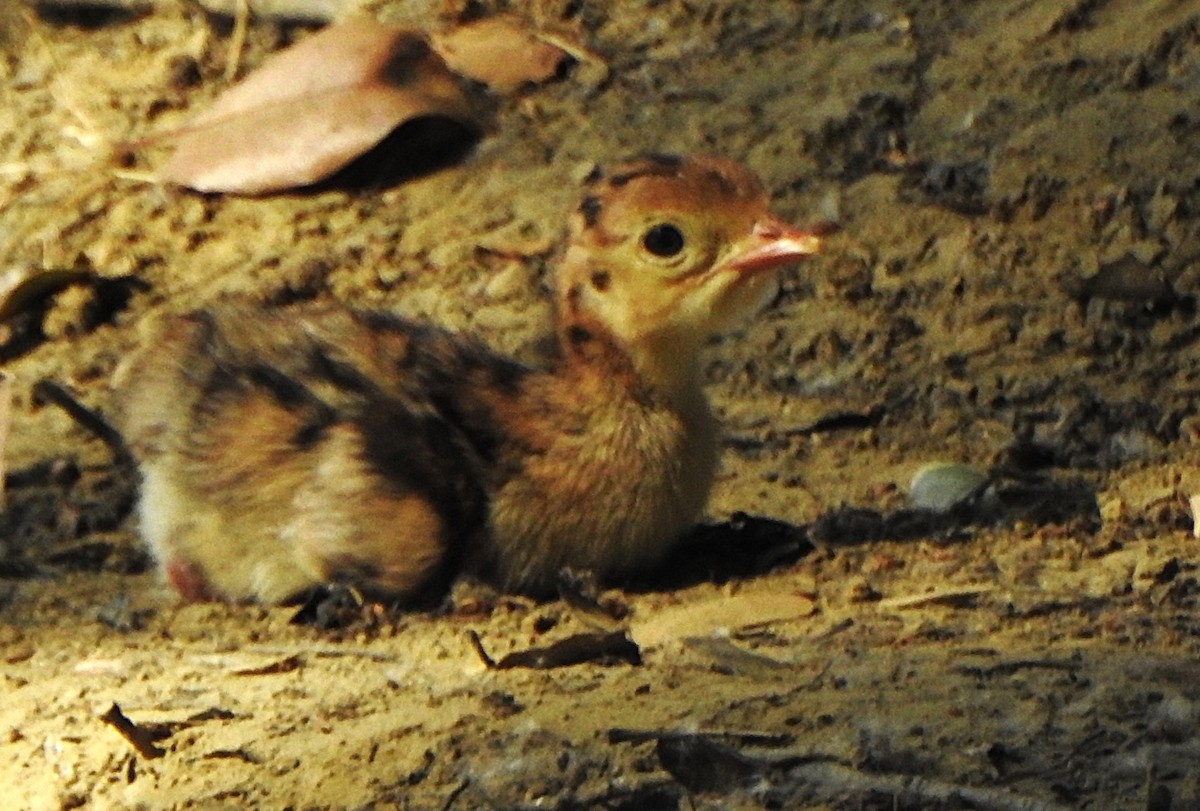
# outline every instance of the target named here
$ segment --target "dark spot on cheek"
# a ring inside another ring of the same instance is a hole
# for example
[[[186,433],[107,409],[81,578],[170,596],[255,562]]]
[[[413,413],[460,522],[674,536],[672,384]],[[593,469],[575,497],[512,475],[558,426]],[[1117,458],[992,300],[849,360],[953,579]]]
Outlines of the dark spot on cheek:
[[[611,278],[609,273],[605,271],[594,271],[591,275],[590,279],[592,287],[596,290],[602,292],[607,291],[611,285]]]
[[[579,211],[582,216],[587,227],[594,227],[598,222],[602,209],[602,205],[599,199],[594,196],[587,196],[582,201],[579,207]]]
[[[604,178],[604,173],[601,167],[595,166],[582,181],[585,186],[595,185]]]

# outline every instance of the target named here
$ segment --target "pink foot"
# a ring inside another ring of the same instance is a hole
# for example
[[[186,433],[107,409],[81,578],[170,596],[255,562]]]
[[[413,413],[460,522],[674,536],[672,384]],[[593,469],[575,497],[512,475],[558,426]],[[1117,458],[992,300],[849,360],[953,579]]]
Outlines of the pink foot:
[[[165,562],[164,569],[169,583],[186,602],[224,602],[225,598],[208,580],[202,568],[193,562],[180,559],[173,559]]]

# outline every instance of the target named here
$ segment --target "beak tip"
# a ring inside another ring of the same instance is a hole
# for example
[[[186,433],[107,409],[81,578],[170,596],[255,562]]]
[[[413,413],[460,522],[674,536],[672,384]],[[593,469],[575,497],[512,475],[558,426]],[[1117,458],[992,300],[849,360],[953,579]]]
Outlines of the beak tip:
[[[798,227],[769,216],[756,224],[751,235],[726,266],[744,273],[770,270],[821,253],[824,247],[824,237],[838,229],[832,222],[820,222],[810,227]]]

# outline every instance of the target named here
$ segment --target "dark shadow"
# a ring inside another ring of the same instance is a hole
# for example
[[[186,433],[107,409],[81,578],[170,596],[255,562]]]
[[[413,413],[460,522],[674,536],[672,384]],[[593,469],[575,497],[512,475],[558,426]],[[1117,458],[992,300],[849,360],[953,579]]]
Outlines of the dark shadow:
[[[797,562],[816,548],[810,540],[807,528],[771,518],[735,513],[728,521],[697,526],[680,542],[668,557],[655,571],[636,579],[627,586],[631,591],[653,591],[678,589],[705,582],[722,583],[763,574],[776,568]]]
[[[92,296],[85,305],[79,319],[79,328],[84,332],[89,332],[103,325],[112,323],[136,293],[149,289],[150,285],[142,279],[132,276],[102,277],[91,271],[59,271],[51,270],[32,277],[17,290],[10,293],[0,309],[7,311],[0,317],[7,329],[7,335],[0,347],[0,363],[7,362],[31,352],[48,339],[44,326],[45,319],[54,304],[56,296],[69,287],[84,286],[90,289]]]
[[[950,542],[966,540],[974,531],[992,528],[1011,528],[1020,523],[1036,526],[1073,524],[1082,532],[1094,532],[1100,528],[1099,508],[1093,485],[1079,479],[1060,481],[1048,478],[1026,478],[1019,480],[997,482],[976,496],[962,502],[946,512],[918,509],[903,509],[885,512],[868,508],[844,505],[823,515],[808,528],[814,543],[823,546],[844,546],[880,541],[928,540]]]
[[[797,525],[766,517],[735,514],[727,521],[697,526],[685,537],[659,567],[627,584],[628,590],[640,592],[675,590],[703,583],[720,583],[763,575],[777,568],[794,564],[818,548],[856,545],[884,541],[963,542],[980,530],[1013,527],[1020,523],[1035,526],[1071,524],[1080,533],[1093,533],[1100,528],[1099,509],[1093,485],[1080,479],[1057,480],[1045,476],[998,480],[976,496],[945,512],[919,509],[879,510],[847,504],[831,510],[809,525]]]
[[[425,116],[410,120],[394,130],[377,145],[329,177],[306,188],[313,193],[334,189],[346,191],[368,191],[392,186],[431,174],[457,164],[465,159],[482,137],[484,131],[460,121],[440,116]]]
[[[122,437],[99,412],[84,406],[68,388],[45,379],[32,386],[34,406],[52,404],[64,410],[78,425],[108,445],[113,452],[113,463],[83,468],[72,457],[49,458],[6,474],[4,481],[5,503],[0,515],[0,578],[22,579],[70,571],[97,572],[104,570],[136,573],[147,570],[151,564],[147,549],[122,547],[109,540],[92,536],[118,529],[134,508],[139,480],[138,470]]]
[[[124,8],[115,7],[112,3],[90,2],[83,0],[76,2],[59,2],[36,2],[32,5],[38,17],[43,21],[53,25],[66,26],[73,26],[86,30],[94,30],[109,26],[131,22],[150,13],[154,6],[149,2]]]
[[[148,553],[140,548],[126,549],[107,539],[96,539],[91,536],[117,529],[132,510],[136,494],[136,471],[127,465],[106,465],[95,468],[81,468],[71,459],[47,460],[6,475],[6,506],[0,513],[0,578],[23,579],[70,571],[95,572],[113,569],[129,573],[145,571],[151,565]]]

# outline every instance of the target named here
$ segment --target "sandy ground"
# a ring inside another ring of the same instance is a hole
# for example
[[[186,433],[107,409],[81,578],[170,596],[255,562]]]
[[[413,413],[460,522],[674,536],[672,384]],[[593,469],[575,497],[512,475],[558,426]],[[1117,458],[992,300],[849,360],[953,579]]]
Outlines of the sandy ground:
[[[75,270],[5,295],[0,358],[16,383],[0,556],[0,806],[17,809],[446,808],[1200,809],[1200,584],[1188,497],[1200,491],[1196,298],[1200,243],[1200,10],[1182,0],[911,0],[900,3],[641,1],[512,3],[544,25],[570,31],[605,60],[534,91],[500,100],[491,131],[465,164],[395,187],[242,199],[192,194],[147,180],[166,152],[152,147],[115,162],[112,146],[178,125],[222,89],[232,57],[243,74],[297,31],[260,20],[237,49],[230,22],[181,3],[137,15],[39,15],[8,5],[0,12],[0,269],[7,277]],[[782,294],[754,325],[713,345],[706,371],[728,435],[723,472],[710,509],[713,522],[672,565],[635,589],[608,593],[640,651],[546,669],[486,667],[470,635],[494,658],[613,628],[567,602],[464,598],[453,614],[367,612],[332,630],[290,622],[295,610],[179,604],[150,569],[127,518],[131,485],[105,447],[56,408],[35,405],[32,384],[52,377],[102,412],[111,401],[110,374],[154,316],[235,292],[273,303],[330,298],[393,310],[480,332],[503,349],[523,354],[546,329],[545,264],[582,177],[596,164],[641,151],[719,151],[752,164],[787,217],[841,221],[826,256],[786,275]],[[918,467],[939,460],[968,463],[994,477],[989,492],[940,517],[911,512],[907,485]],[[380,18],[440,26],[455,4],[381,1],[370,7]],[[144,738],[141,751],[102,718],[115,703]]]

